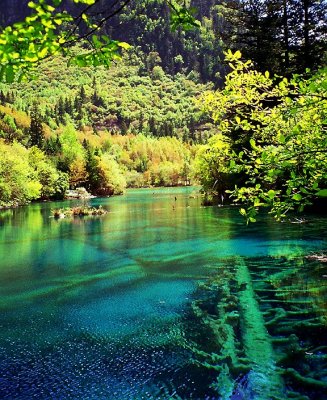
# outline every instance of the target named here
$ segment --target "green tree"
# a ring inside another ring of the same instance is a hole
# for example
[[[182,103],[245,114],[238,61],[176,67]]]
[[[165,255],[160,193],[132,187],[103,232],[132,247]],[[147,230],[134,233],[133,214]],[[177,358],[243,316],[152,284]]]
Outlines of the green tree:
[[[70,185],[72,188],[76,188],[76,187],[85,185],[88,180],[88,176],[84,158],[81,154],[74,159],[70,165],[69,170],[69,178]]]
[[[70,124],[65,127],[63,131],[59,137],[61,145],[60,164],[60,169],[64,172],[68,172],[76,159],[84,159],[84,150],[82,144],[78,140],[77,133],[73,125]]]
[[[327,179],[327,170],[326,111],[327,107],[326,78],[326,70],[321,71],[309,80],[304,80],[296,76],[292,80],[271,78],[268,72],[262,73],[255,71],[251,62],[243,63],[240,59],[241,53],[230,53],[226,56],[231,63],[232,71],[227,77],[225,90],[208,93],[205,97],[205,107],[211,114],[221,133],[232,140],[232,151],[228,160],[230,172],[238,175],[241,183],[231,190],[231,196],[238,202],[242,202],[248,207],[240,212],[253,222],[259,207],[268,207],[277,219],[284,218],[289,210],[301,211],[320,197],[326,195]],[[208,174],[206,156],[201,158],[203,175]]]
[[[68,178],[67,174],[58,171],[55,167],[41,150],[36,147],[30,149],[28,156],[29,166],[34,169],[34,174],[41,186],[39,197],[43,199],[55,198],[60,199],[64,198],[65,191],[69,188],[68,182]]]
[[[99,157],[98,157],[94,154],[94,150],[87,143],[86,152],[86,156],[85,167],[87,174],[87,181],[86,183],[87,189],[91,191],[92,193],[97,191],[100,187],[101,181],[99,163]]]
[[[240,49],[245,58],[253,60],[257,69],[262,72],[268,69],[273,73],[290,76],[293,72],[304,72],[307,67],[317,70],[324,61],[326,49],[326,29],[325,18],[327,10],[327,1],[295,0],[264,0],[260,1],[240,0],[237,1],[222,2],[213,8],[213,18],[215,34],[220,36],[225,46],[235,51]]]
[[[17,127],[14,118],[10,115],[5,115],[3,119],[3,123],[2,130],[6,131],[5,132],[6,141],[12,143],[16,138],[17,140],[19,135],[18,132]]]
[[[105,153],[99,160],[99,187],[96,192],[101,195],[107,195],[122,194],[126,187],[126,181],[124,175],[120,169],[118,164],[111,155]]]
[[[30,201],[39,198],[41,193],[42,185],[39,181],[37,175],[29,162],[29,150],[17,143],[9,145],[0,140],[0,150],[1,154],[0,161],[0,206],[15,206],[28,203]]]
[[[42,122],[42,118],[39,111],[37,103],[35,102],[32,107],[31,109],[30,116],[31,119],[29,131],[30,139],[30,145],[39,147],[40,149],[43,148],[45,138],[44,135]]]
[[[219,202],[224,198],[227,198],[226,191],[232,188],[236,184],[230,171],[231,140],[228,137],[221,134],[217,134],[208,140],[206,145],[201,146],[196,156],[194,171],[195,176],[199,181],[203,188],[206,195],[206,202],[210,203],[215,200]]]

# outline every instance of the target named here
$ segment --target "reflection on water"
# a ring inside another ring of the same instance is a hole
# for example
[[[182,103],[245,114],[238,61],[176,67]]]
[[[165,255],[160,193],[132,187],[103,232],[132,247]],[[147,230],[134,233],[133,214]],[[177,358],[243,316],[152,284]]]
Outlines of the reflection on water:
[[[101,205],[110,211],[103,217],[56,220],[49,218],[50,210],[56,204],[44,203],[2,212],[0,216],[0,399],[7,399],[190,399],[325,399],[327,387],[326,264],[306,259],[304,255],[326,249],[326,220],[308,216],[308,224],[278,224],[266,218],[248,227],[233,207],[213,208],[201,207],[199,196],[193,196],[194,188],[131,190],[123,197],[91,200],[93,205]]]

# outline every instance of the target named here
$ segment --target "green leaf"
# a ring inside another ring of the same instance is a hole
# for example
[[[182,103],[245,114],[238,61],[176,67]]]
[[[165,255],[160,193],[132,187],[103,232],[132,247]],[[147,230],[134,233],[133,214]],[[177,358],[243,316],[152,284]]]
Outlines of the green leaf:
[[[327,197],[327,189],[322,189],[320,190],[315,194],[319,197]]]
[[[293,195],[292,198],[293,200],[297,201],[301,201],[302,199],[302,195],[298,193],[297,193]]]
[[[269,198],[270,200],[271,198],[271,200],[275,197],[276,193],[274,190],[269,190],[267,194]]]
[[[284,144],[286,139],[284,135],[283,134],[279,134],[278,137],[279,142],[282,144]]]
[[[48,53],[48,49],[46,48],[44,48],[40,50],[37,55],[39,59],[41,59],[45,57]]]
[[[27,6],[30,8],[34,9],[38,6],[37,5],[35,2],[31,1],[29,2],[28,2]]]
[[[92,41],[95,48],[97,49],[102,47],[102,43],[98,38],[96,35],[92,35]]]
[[[260,207],[264,205],[265,204],[261,202],[260,199],[255,199],[253,206],[256,207]]]
[[[170,22],[171,28],[174,32],[180,25],[185,31],[190,30],[194,28],[195,27],[197,28],[201,26],[201,25],[200,21],[196,20],[193,14],[194,14],[195,10],[196,9],[192,8],[183,7],[179,5],[170,3],[171,13],[171,20]]]
[[[256,145],[255,140],[251,138],[249,142],[252,148],[255,149],[256,149]]]
[[[74,64],[80,67],[84,67],[87,66],[87,62],[84,57],[85,56],[75,56],[77,57],[73,58],[69,61],[69,64]]]

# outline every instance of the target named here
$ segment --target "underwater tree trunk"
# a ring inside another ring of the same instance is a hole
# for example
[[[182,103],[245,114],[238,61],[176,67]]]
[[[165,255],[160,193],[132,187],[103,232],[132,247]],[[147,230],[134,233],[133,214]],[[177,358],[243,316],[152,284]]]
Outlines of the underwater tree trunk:
[[[249,389],[252,395],[258,396],[257,398],[262,400],[282,397],[283,383],[278,373],[276,368],[271,338],[267,331],[262,313],[260,312],[259,308],[252,285],[252,281],[248,267],[242,259],[238,260],[236,278],[238,283],[239,289],[238,295],[239,301],[242,336],[245,354],[248,359],[251,366],[251,370],[248,377]]]

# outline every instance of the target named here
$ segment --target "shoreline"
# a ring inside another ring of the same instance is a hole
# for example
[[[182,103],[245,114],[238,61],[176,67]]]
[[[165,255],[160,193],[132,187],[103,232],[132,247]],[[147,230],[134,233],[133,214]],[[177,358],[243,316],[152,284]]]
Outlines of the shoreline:
[[[73,197],[71,196],[60,199],[37,199],[26,203],[7,206],[0,206],[0,213],[3,211],[16,209],[22,207],[28,206],[32,204],[45,203],[57,202],[74,201],[79,200],[84,201],[88,201],[93,199],[97,199],[115,197],[122,196],[127,192],[125,191],[143,189],[152,190],[180,188],[192,188],[190,187],[201,189],[201,185],[176,185],[172,186],[154,186],[134,187],[130,187],[126,188],[124,192],[120,194],[115,194],[104,196],[98,196],[90,194],[85,197]]]

